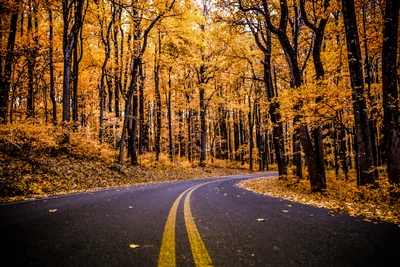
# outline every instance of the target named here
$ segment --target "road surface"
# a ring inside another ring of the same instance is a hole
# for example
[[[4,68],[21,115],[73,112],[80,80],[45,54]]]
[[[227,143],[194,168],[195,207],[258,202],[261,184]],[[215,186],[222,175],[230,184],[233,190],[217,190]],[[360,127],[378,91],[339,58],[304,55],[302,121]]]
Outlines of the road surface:
[[[0,205],[0,226],[2,266],[151,266],[324,266],[399,266],[400,244],[400,228],[393,224],[364,222],[362,217],[351,217],[346,214],[331,215],[328,210],[259,195],[235,186],[241,180],[260,176],[260,173],[250,175],[203,179],[118,188]]]

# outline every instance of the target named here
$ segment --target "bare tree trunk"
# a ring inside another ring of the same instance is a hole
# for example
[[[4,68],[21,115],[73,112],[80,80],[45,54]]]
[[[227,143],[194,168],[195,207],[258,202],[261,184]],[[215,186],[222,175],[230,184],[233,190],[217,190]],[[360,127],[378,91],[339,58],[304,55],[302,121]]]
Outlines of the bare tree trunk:
[[[355,132],[357,139],[358,161],[360,172],[359,186],[375,182],[375,175],[373,171],[374,164],[373,166],[372,146],[371,144],[367,110],[364,87],[360,45],[354,4],[354,0],[342,0],[342,11],[344,19],[348,56],[351,84],[352,88],[353,108],[355,123]]]
[[[4,73],[0,78],[0,123],[7,124],[8,104],[9,100],[10,80],[12,75],[13,54],[15,42],[16,33],[17,29],[17,24],[19,9],[19,2],[17,2],[15,7],[12,12],[10,23],[10,30],[7,42],[7,47],[4,65]],[[1,65],[4,62],[0,62]]]
[[[325,28],[328,20],[328,18],[321,18],[317,27],[317,18],[315,18],[314,24],[309,21],[307,15],[305,8],[305,0],[300,0],[300,7],[302,18],[306,25],[312,30],[315,35],[315,40],[312,52],[314,67],[316,72],[316,76],[317,84],[321,86],[321,82],[324,78],[325,73],[321,58],[321,52],[324,35]],[[314,188],[319,183],[324,190],[326,187],[326,179],[324,157],[323,137],[322,130],[322,125],[318,125],[312,132],[314,143],[315,149],[317,170],[318,172],[317,180],[315,182],[310,179],[311,187]],[[329,5],[329,0],[324,0],[324,7],[325,13]],[[322,99],[318,97],[315,103],[319,103]]]
[[[70,4],[68,0],[63,0],[63,20],[64,24],[63,39],[64,68],[63,81],[63,97],[62,120],[64,122],[70,122],[71,96],[71,76],[72,58],[73,48],[78,39],[79,32],[82,26],[83,22],[82,12],[83,10],[83,4],[84,0],[74,0]],[[74,23],[69,31],[71,21],[70,14],[73,7],[75,8],[74,17]]]
[[[161,151],[161,114],[162,116],[161,109],[161,105],[160,82],[160,73],[159,58],[161,46],[161,38],[159,33],[158,39],[159,37],[159,42],[158,49],[155,54],[155,58],[154,77],[155,83],[156,105],[156,129],[155,138],[155,142],[156,162],[157,160],[158,162]]]
[[[383,98],[384,120],[384,125],[385,145],[387,157],[387,170],[389,182],[393,184],[400,184],[400,138],[399,115],[398,78],[397,69],[397,59],[399,16],[399,0],[386,0],[384,20],[382,59],[382,80]]]
[[[273,127],[273,140],[276,159],[278,167],[278,172],[279,176],[283,176],[287,175],[287,163],[285,154],[284,139],[283,127],[281,119],[279,102],[275,99],[277,96],[274,89],[272,79],[271,64],[272,42],[271,33],[268,29],[267,36],[267,42],[266,53],[264,53],[264,60],[263,64],[264,70],[264,82],[266,91],[267,99],[270,101],[268,110]]]
[[[171,96],[172,84],[171,77],[172,67],[169,68],[168,77],[168,87],[169,89],[167,93],[167,99],[168,117],[168,121],[169,141],[169,152],[170,160],[173,161],[174,150],[173,143],[173,138],[172,119],[172,115],[171,100]]]
[[[199,165],[203,167],[204,167],[206,163],[206,159],[207,151],[206,153],[207,137],[206,116],[206,111],[205,94],[204,83],[202,83],[201,82],[199,91],[200,107],[200,160]]]
[[[53,32],[53,20],[52,11],[50,7],[49,7],[48,11],[49,21],[50,26],[49,27],[49,59],[50,67],[49,65],[50,71],[50,97],[52,104],[52,121],[55,126],[57,122],[57,111],[55,95],[54,78],[54,60],[53,58],[54,54],[53,41],[54,43],[53,37],[54,39]]]
[[[34,74],[36,62],[38,39],[37,35],[38,25],[36,13],[37,12],[36,8],[36,4],[29,0],[28,4],[29,8],[28,15],[28,34],[32,37],[34,43],[34,47],[28,51],[27,59],[28,75],[28,86],[27,107],[26,114],[28,118],[35,118],[35,107],[34,103],[35,103],[34,99],[35,95],[34,84]],[[35,31],[33,28],[33,19],[35,26]],[[33,14],[35,18],[31,15]]]

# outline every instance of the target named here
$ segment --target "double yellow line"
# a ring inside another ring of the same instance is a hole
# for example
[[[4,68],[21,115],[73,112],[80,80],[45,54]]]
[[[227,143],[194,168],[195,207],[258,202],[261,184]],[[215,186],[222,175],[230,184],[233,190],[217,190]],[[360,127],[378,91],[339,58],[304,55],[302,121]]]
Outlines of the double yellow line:
[[[184,215],[186,227],[192,252],[194,260],[196,266],[213,266],[212,261],[204,244],[196,226],[193,218],[190,206],[190,199],[191,195],[197,188],[216,181],[213,181],[204,183],[191,187],[180,194],[173,204],[169,213],[165,227],[158,262],[159,267],[176,267],[175,235],[176,217],[179,204],[184,195],[186,194],[184,202]]]

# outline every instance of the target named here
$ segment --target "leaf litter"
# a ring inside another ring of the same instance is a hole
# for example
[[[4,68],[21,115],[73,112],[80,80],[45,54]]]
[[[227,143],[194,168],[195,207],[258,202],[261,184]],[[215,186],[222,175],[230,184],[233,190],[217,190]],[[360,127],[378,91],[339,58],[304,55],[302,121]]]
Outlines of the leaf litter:
[[[288,177],[284,179],[278,179],[278,177],[268,177],[251,179],[239,182],[237,186],[257,193],[288,200],[321,208],[329,208],[328,214],[334,218],[335,214],[346,212],[351,216],[361,216],[365,217],[364,221],[376,224],[380,222],[390,222],[396,224],[400,227],[400,188],[390,185],[387,181],[387,177],[380,175],[381,179],[377,181],[376,185],[370,186],[357,187],[356,182],[354,178],[347,181],[344,179],[336,179],[334,173],[327,171],[327,189],[322,192],[311,192],[308,179],[300,180],[295,177]],[[287,207],[292,207],[292,204],[286,204]],[[282,212],[289,212],[287,209]]]

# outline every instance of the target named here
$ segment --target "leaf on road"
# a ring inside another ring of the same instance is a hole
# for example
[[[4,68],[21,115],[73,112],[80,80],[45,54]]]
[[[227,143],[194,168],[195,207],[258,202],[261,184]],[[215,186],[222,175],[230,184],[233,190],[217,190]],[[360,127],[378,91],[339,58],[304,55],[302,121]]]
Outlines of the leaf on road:
[[[139,248],[139,245],[135,244],[130,244],[129,247],[133,249],[138,248]]]
[[[289,204],[285,205],[288,207],[292,207],[293,206]]]
[[[261,218],[258,218],[257,221],[260,222],[265,222],[265,219]]]
[[[284,213],[288,213],[290,211],[286,210],[283,210]]]
[[[49,212],[52,213],[56,212],[58,210],[56,209],[50,209]]]
[[[132,209],[133,207],[134,206],[129,206],[129,209]]]

